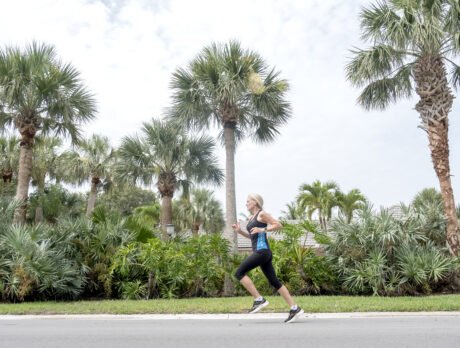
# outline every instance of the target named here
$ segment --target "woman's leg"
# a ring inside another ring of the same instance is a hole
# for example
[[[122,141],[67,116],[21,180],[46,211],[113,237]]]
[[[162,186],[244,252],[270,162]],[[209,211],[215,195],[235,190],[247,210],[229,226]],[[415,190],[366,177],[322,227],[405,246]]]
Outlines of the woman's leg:
[[[304,313],[303,309],[297,306],[291,296],[287,288],[283,285],[281,283],[277,277],[272,263],[272,259],[271,254],[269,260],[265,264],[261,265],[261,268],[271,285],[275,287],[279,293],[289,305],[291,307],[290,309],[288,318],[284,321],[287,323],[293,322],[303,313]]]
[[[261,269],[271,285],[275,287],[279,293],[285,300],[289,305],[291,307],[295,305],[295,303],[290,294],[287,288],[283,285],[281,283],[277,277],[276,274],[275,270],[272,263],[272,257],[270,257],[269,261],[261,266]]]
[[[256,299],[260,297],[260,295],[254,284],[250,278],[246,275],[240,280],[240,283],[249,291],[252,296]]]
[[[246,273],[255,268],[266,262],[266,256],[258,252],[254,252],[254,253],[247,257],[241,264],[235,272],[235,276],[240,282],[250,293],[254,298],[260,297],[260,295],[252,281],[246,274]]]
[[[282,286],[282,287],[278,289],[279,294],[282,296],[289,305],[291,307],[292,307],[296,304],[295,303],[290,294],[287,288],[283,285]]]

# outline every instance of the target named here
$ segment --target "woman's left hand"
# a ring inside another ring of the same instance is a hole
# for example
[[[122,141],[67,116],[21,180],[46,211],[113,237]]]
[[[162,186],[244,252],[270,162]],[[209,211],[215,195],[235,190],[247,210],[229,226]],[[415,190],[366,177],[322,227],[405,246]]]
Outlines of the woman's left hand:
[[[265,229],[256,227],[255,227],[251,229],[251,234],[253,234],[265,232]]]

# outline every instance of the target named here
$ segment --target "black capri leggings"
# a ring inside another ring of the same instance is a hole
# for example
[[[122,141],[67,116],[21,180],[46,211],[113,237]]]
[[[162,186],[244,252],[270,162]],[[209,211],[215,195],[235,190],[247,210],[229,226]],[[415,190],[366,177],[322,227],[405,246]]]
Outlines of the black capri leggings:
[[[277,279],[276,273],[272,264],[272,251],[268,249],[264,249],[255,251],[242,262],[238,268],[235,273],[235,277],[240,281],[244,277],[246,273],[255,268],[259,266],[271,285],[277,290],[282,287],[281,282]]]

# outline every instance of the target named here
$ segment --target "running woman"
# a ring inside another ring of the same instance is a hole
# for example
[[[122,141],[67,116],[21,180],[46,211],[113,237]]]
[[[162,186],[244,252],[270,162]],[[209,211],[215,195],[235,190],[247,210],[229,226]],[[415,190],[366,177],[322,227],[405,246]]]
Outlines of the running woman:
[[[279,293],[291,307],[288,318],[284,321],[287,323],[293,322],[304,312],[293,300],[288,290],[277,278],[272,262],[272,252],[269,246],[266,232],[279,230],[283,227],[279,222],[263,210],[263,200],[261,196],[257,194],[250,194],[247,199],[246,204],[248,211],[252,214],[247,225],[247,233],[240,228],[239,222],[232,225],[233,230],[250,239],[252,244],[253,253],[244,260],[235,272],[235,276],[254,298],[253,306],[248,312],[254,314],[269,304],[269,302],[259,294],[252,281],[246,274],[248,272],[256,267],[260,267],[270,284],[276,288]]]

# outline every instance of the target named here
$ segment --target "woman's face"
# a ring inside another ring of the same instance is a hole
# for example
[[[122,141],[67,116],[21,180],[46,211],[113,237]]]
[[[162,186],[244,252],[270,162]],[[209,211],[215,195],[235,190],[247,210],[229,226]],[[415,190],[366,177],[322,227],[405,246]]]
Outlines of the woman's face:
[[[257,203],[252,199],[249,197],[248,197],[246,202],[246,206],[248,210],[249,211],[250,211],[256,207],[257,207]]]

